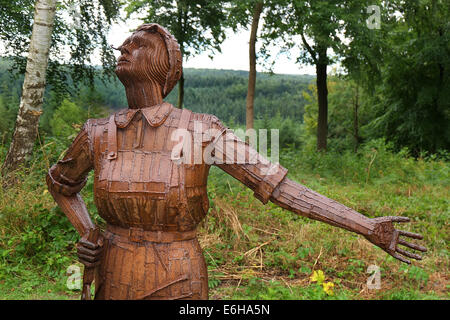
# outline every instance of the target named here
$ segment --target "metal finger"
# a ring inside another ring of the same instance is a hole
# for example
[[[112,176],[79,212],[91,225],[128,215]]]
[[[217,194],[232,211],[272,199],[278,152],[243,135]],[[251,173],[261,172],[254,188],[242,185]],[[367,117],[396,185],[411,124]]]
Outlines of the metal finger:
[[[410,218],[401,216],[393,216],[391,217],[393,222],[410,222]]]
[[[412,238],[421,240],[422,238],[423,240],[423,236],[419,234],[409,232],[400,230],[400,235],[406,236]]]
[[[408,242],[402,239],[400,239],[399,238],[398,243],[412,249],[417,250],[423,252],[427,252],[427,248],[423,246]]]
[[[98,256],[93,256],[87,255],[80,253],[78,254],[77,255],[80,260],[81,260],[93,263],[94,262],[99,260],[101,258]]]
[[[99,248],[95,250],[92,250],[87,248],[83,246],[78,246],[77,248],[77,252],[80,253],[88,255],[95,256],[100,255],[103,250],[103,248]]]
[[[420,255],[412,253],[402,249],[398,248],[397,247],[396,251],[405,256],[418,260],[422,260],[422,257]]]
[[[98,246],[99,248],[98,244],[93,243],[85,239],[81,238],[79,242],[80,243],[84,246],[90,249],[95,250]]]
[[[99,264],[100,266],[101,260],[95,261],[97,262],[91,262],[81,259],[79,259],[80,263],[82,263],[85,267],[90,268],[97,267]]]
[[[395,258],[405,263],[410,264],[411,264],[411,262],[400,255],[397,253],[395,252],[391,255]]]

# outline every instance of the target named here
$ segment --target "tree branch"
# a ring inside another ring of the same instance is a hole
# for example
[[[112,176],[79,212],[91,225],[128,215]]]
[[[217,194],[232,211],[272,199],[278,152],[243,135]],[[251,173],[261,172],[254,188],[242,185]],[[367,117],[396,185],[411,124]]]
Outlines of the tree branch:
[[[302,41],[307,50],[310,54],[313,60],[316,65],[318,64],[318,60],[315,52],[308,43],[305,37],[303,32],[300,33],[300,34],[302,38]]]

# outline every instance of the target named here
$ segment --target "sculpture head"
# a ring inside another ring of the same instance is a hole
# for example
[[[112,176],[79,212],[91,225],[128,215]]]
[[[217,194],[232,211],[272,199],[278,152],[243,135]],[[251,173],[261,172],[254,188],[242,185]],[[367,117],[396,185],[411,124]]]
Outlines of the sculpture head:
[[[161,93],[162,97],[166,97],[175,86],[182,74],[182,57],[178,42],[166,29],[157,24],[144,24],[139,27],[131,36],[126,39],[122,45],[118,48],[121,52],[115,71],[118,77],[125,87],[131,86],[137,83],[147,83],[158,86]]]

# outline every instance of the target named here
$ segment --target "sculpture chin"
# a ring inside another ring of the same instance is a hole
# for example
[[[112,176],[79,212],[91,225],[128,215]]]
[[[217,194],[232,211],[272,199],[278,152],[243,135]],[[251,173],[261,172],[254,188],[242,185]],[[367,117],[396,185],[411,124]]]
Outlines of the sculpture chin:
[[[127,62],[123,61],[124,62],[119,62],[116,66],[115,71],[120,73],[123,72],[129,72],[128,70],[131,64],[129,63],[131,62]]]
[[[129,82],[129,80],[133,78],[133,73],[130,67],[131,65],[131,63],[127,62],[121,62],[119,63],[118,63],[115,69],[115,72],[120,81],[125,84],[124,81]]]

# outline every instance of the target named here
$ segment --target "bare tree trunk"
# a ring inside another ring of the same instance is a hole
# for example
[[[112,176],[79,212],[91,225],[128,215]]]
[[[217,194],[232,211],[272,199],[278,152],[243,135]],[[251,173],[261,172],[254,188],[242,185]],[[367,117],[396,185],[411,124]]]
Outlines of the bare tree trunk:
[[[57,0],[37,0],[35,5],[34,22],[27,61],[26,71],[23,86],[21,100],[17,117],[12,141],[4,163],[2,167],[2,174],[6,175],[19,167],[31,153],[36,139],[40,116],[42,113],[42,107],[45,88],[45,80],[52,33]]]
[[[327,63],[326,48],[318,51],[318,57],[319,55],[317,66],[316,64],[317,82],[318,104],[318,116],[317,147],[318,151],[326,151],[327,147],[328,124],[327,120],[328,116],[328,100],[327,77]]]
[[[250,40],[249,45],[249,63],[250,61],[249,75],[248,90],[246,104],[246,129],[254,129],[254,103],[256,80],[256,48],[257,32],[259,24],[260,17],[263,9],[263,2],[259,2],[255,4],[252,23]]]
[[[178,83],[179,87],[178,102],[178,108],[182,109],[183,108],[184,92],[184,84],[185,80],[184,78],[184,74],[182,74],[180,79]]]
[[[353,126],[354,144],[355,142],[354,150],[355,154],[358,150],[359,144],[359,123],[358,119],[359,99],[359,86],[360,85],[356,84],[355,98],[354,109],[354,117]]]

